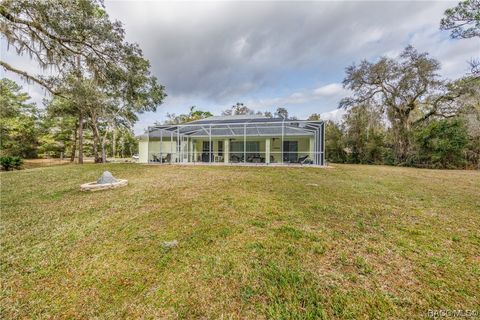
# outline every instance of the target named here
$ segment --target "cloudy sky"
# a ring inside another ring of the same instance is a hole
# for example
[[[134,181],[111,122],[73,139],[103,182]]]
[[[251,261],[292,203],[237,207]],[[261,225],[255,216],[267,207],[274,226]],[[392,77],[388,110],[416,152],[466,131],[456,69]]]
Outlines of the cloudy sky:
[[[302,119],[315,112],[323,114],[324,118],[339,116],[336,110],[340,98],[348,94],[341,86],[345,67],[363,59],[374,60],[383,55],[396,56],[409,43],[421,51],[427,51],[442,63],[442,76],[453,79],[468,72],[467,62],[471,57],[480,56],[480,43],[478,39],[462,40],[450,40],[448,32],[439,30],[439,22],[446,8],[455,6],[456,2],[361,1],[309,2],[172,2],[106,1],[106,8],[111,17],[123,22],[128,42],[138,42],[152,65],[152,72],[166,88],[168,96],[156,113],[142,114],[136,128],[137,133],[155,121],[164,119],[166,113],[184,113],[193,105],[217,114],[237,102],[243,102],[254,110],[271,111],[284,106],[294,115]],[[1,57],[16,66],[34,67],[27,57],[18,58],[13,51],[8,51],[2,44]],[[44,94],[39,87],[24,85],[35,101],[40,101]],[[7,73],[9,78],[18,79]]]

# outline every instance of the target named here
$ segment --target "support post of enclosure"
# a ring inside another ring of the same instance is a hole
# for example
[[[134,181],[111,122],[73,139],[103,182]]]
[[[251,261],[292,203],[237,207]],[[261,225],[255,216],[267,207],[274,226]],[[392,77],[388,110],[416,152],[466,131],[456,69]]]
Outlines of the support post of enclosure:
[[[246,124],[244,124],[244,163],[246,163]]]
[[[209,163],[211,163],[212,159],[212,147],[211,130],[211,125],[209,125]]]
[[[230,143],[229,139],[225,139],[224,142],[224,163],[229,163],[230,153]]]
[[[171,131],[171,135],[170,148],[171,155],[170,158],[170,163],[172,162],[173,156],[173,131]]]
[[[284,162],[284,127],[285,119],[284,117],[282,121],[281,134],[281,154],[280,156],[282,165]]]
[[[150,163],[149,145],[150,143],[150,127],[151,126],[147,127],[147,133],[148,131],[147,140],[147,163]]]
[[[176,147],[176,162],[180,162],[180,149],[179,136],[180,138],[179,133],[179,128],[177,128],[177,132]]]
[[[323,122],[322,125],[322,137],[321,158],[321,164],[322,166],[325,165],[325,122]]]
[[[271,139],[269,138],[268,137],[265,141],[265,163],[268,164],[270,163],[270,145]]]
[[[163,161],[162,147],[163,139],[163,131],[164,130],[160,129],[160,150],[159,148],[160,152],[160,162],[162,165]]]

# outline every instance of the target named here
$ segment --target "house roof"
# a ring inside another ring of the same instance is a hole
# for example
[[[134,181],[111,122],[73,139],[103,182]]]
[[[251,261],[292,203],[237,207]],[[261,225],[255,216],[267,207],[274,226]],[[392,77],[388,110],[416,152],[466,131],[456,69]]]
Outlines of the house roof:
[[[316,133],[323,121],[314,121],[298,120],[278,118],[269,118],[258,115],[236,115],[232,116],[215,116],[190,122],[183,124],[163,125],[159,125],[149,128],[149,138],[158,138],[162,137],[166,138],[180,134],[181,136],[202,137],[214,136],[219,137],[265,136],[278,136],[282,135],[289,136],[309,136]]]

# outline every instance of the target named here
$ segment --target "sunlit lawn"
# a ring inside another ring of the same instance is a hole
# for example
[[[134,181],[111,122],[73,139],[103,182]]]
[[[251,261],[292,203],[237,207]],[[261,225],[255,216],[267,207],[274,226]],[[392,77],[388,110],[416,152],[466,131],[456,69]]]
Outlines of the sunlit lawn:
[[[331,169],[270,167],[149,166],[130,164],[89,165],[67,165],[1,173],[1,297],[0,318],[226,318],[312,319],[317,318],[423,318],[430,309],[480,309],[480,171],[444,171],[374,166],[337,165]],[[95,193],[80,193],[79,184],[94,180],[107,168],[117,177],[129,179],[129,187]],[[163,249],[162,242],[178,240],[178,248]]]

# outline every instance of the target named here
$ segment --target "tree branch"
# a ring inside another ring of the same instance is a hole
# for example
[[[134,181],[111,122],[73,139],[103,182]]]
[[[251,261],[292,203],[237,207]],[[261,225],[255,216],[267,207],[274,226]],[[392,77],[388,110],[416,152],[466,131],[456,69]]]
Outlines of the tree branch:
[[[32,81],[40,85],[54,95],[59,96],[63,98],[67,98],[63,96],[59,92],[53,89],[53,87],[43,80],[34,76],[31,75],[21,70],[15,68],[5,62],[0,60],[0,66],[7,70],[15,73],[28,80],[28,81]]]
[[[4,7],[0,5],[0,15],[2,16],[11,22],[24,25],[32,32],[36,34],[37,38],[42,38],[32,29],[35,29],[46,36],[59,43],[59,45],[72,53],[77,55],[81,55],[87,57],[84,53],[66,45],[66,43],[73,43],[82,45],[87,47],[91,49],[103,62],[107,64],[107,62],[104,56],[108,57],[110,59],[114,60],[110,55],[104,52],[99,52],[94,46],[87,42],[78,40],[61,37],[53,34],[43,28],[41,24],[34,21],[29,21],[24,19],[18,18],[9,13]]]

